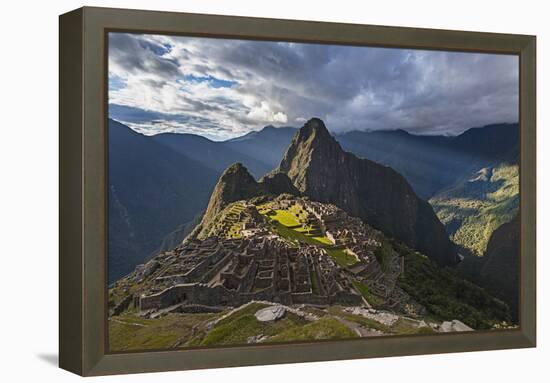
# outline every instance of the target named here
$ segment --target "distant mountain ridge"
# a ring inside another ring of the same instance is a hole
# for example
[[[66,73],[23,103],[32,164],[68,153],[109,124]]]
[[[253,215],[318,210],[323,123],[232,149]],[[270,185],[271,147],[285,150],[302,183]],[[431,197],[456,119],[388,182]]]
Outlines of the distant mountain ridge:
[[[469,129],[457,136],[425,135],[415,135],[402,129],[390,130],[366,131],[354,130],[334,135],[342,148],[364,158],[392,167],[404,176],[419,196],[426,200],[455,183],[458,178],[464,177],[482,168],[503,162],[516,163],[519,152],[519,127],[517,123],[500,123]],[[233,163],[239,162],[246,166],[253,176],[257,179],[278,166],[280,160],[298,128],[291,127],[276,127],[269,125],[259,130],[250,132],[242,136],[224,141],[213,141],[201,136],[191,134],[165,133],[151,136],[157,141],[221,173],[226,168]]]
[[[164,133],[152,136],[152,139],[170,148],[179,153],[194,159],[207,167],[220,173],[232,164],[236,162],[244,163],[254,176],[258,178],[262,176],[273,168],[273,165],[259,158],[252,157],[245,152],[235,150],[225,143],[221,142],[212,141],[207,138],[198,135],[190,134]]]
[[[519,125],[516,123],[502,123],[500,124],[492,124],[481,127],[473,128],[469,129],[452,140],[451,147],[483,157],[500,160],[508,160],[511,152],[515,152],[519,145]]]
[[[297,129],[292,127],[276,127],[269,125],[258,131],[254,131],[240,137],[228,140],[223,142],[224,145],[232,149],[256,158],[260,158],[265,162],[271,166],[270,170],[276,167],[289,144]]]
[[[197,161],[221,174],[231,164],[238,162],[245,166],[257,180],[275,168],[278,164],[296,129],[291,127],[280,127],[266,126],[262,130],[250,132],[242,136],[224,141],[214,141],[199,135],[183,133],[163,133],[152,136],[152,139],[168,147]]]
[[[109,119],[109,178],[108,182],[109,210],[109,236],[108,241],[109,253],[108,278],[111,282],[130,272],[135,266],[149,258],[160,246],[165,236],[178,226],[192,220],[196,214],[206,207],[209,195],[216,181],[217,176],[216,172],[187,157],[168,148],[116,121]]]
[[[458,179],[466,177],[484,167],[493,166],[502,162],[516,163],[519,151],[519,124],[493,124],[480,128],[472,128],[457,136],[436,136],[414,135],[403,130],[375,131],[371,132],[353,131],[337,135],[337,139],[344,149],[364,158],[392,167],[407,179],[417,194],[423,198],[428,199],[440,191],[453,185]]]

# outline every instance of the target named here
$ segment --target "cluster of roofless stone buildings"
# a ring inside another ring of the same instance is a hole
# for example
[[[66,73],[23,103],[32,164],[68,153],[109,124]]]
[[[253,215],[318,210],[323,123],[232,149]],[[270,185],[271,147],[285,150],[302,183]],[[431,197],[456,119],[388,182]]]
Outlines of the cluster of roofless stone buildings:
[[[238,306],[254,300],[278,302],[286,305],[297,304],[328,305],[360,305],[364,303],[363,297],[354,287],[352,281],[364,281],[372,292],[386,299],[391,304],[396,280],[403,267],[396,255],[388,270],[382,271],[374,253],[381,245],[377,240],[376,231],[334,206],[296,198],[272,200],[268,209],[288,210],[293,207],[302,213],[307,224],[313,226],[332,242],[332,248],[340,248],[357,258],[357,262],[347,267],[339,266],[323,247],[302,243],[298,244],[282,237],[272,230],[270,220],[264,215],[259,213],[256,206],[245,202],[238,212],[238,222],[242,222],[239,238],[226,238],[227,226],[218,233],[203,240],[189,239],[173,250],[161,254],[145,264],[139,266],[127,279],[135,281],[148,280],[139,296],[134,299],[141,312],[150,312],[185,305],[216,306]]]

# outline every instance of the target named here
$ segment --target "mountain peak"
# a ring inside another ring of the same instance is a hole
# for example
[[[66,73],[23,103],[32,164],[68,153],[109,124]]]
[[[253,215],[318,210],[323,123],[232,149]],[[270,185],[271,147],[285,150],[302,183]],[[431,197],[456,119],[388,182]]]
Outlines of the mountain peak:
[[[303,192],[307,189],[307,185],[309,181],[306,170],[310,170],[314,169],[315,174],[323,172],[322,168],[327,164],[337,164],[344,153],[337,141],[332,136],[327,129],[323,121],[318,118],[312,118],[304,124],[295,135],[280,164],[279,169],[281,172],[286,173],[293,182],[297,189]]]
[[[229,204],[236,201],[253,197],[261,193],[261,191],[256,181],[245,167],[240,163],[234,163],[225,170],[219,179],[211,195],[208,206],[204,215],[197,236],[202,237],[207,236],[212,226],[215,222],[216,216]]]
[[[308,139],[313,137],[319,139],[332,139],[332,136],[330,134],[323,121],[319,118],[314,117],[307,121],[304,125],[299,131],[298,137],[304,139]]]
[[[274,172],[265,175],[258,183],[245,166],[237,162],[228,167],[223,173],[219,179],[213,191],[206,211],[201,222],[200,227],[196,233],[198,237],[206,237],[217,220],[217,216],[225,207],[234,202],[260,196],[286,194],[298,195],[299,191],[294,186],[286,174]]]
[[[294,137],[279,167],[278,171],[286,174],[299,192],[319,202],[333,204],[341,208],[351,215],[362,219],[386,233],[421,251],[441,264],[452,264],[456,262],[456,254],[443,226],[428,203],[420,199],[401,175],[392,169],[366,159],[361,159],[343,150],[338,142],[330,134],[322,121],[316,117],[306,123]]]
[[[221,179],[238,176],[244,176],[244,177],[248,176],[252,177],[249,172],[247,168],[241,163],[240,162],[236,162],[229,166],[223,173],[221,177]]]
[[[300,193],[295,187],[289,177],[284,173],[275,170],[267,174],[260,179],[259,183],[266,192],[270,194],[277,195],[284,194],[299,195]]]
[[[248,198],[254,195],[258,194],[258,186],[256,181],[245,166],[238,162],[228,167],[223,173],[214,189],[212,196],[216,198],[220,198],[222,204]]]

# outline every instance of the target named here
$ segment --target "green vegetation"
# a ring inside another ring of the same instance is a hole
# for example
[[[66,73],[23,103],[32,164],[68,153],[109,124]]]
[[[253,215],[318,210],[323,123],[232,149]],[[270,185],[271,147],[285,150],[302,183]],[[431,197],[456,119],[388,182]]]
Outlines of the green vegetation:
[[[387,242],[382,242],[382,246],[376,249],[375,252],[375,256],[377,260],[381,267],[382,271],[387,272],[389,268],[393,253],[393,248],[391,244]]]
[[[215,327],[199,340],[191,343],[202,346],[232,344],[246,344],[249,337],[261,335],[269,336],[274,335],[295,327],[300,327],[307,323],[305,320],[294,314],[287,312],[283,318],[274,322],[261,322],[256,319],[254,315],[257,311],[268,306],[261,304],[255,303],[249,305],[218,322]]]
[[[503,164],[495,168],[484,168],[476,175],[477,177],[444,192],[432,198],[430,202],[439,218],[445,225],[453,241],[469,250],[475,255],[480,256],[484,255],[490,237],[494,230],[505,222],[509,222],[516,214],[519,204],[519,181],[518,166]]]
[[[345,312],[340,306],[333,306],[328,308],[328,312],[333,315],[337,316],[346,320],[352,322],[356,323],[366,328],[377,330],[386,333],[391,333],[391,328],[373,319],[368,318],[358,315],[354,315],[350,313]]]
[[[510,320],[508,307],[491,296],[481,288],[463,279],[450,270],[441,268],[434,264],[426,257],[403,246],[398,251],[405,256],[405,273],[401,275],[398,281],[398,285],[414,298],[418,302],[423,305],[439,320],[448,320],[457,319],[475,329],[489,329],[496,323]]]
[[[289,211],[283,210],[275,210],[273,214],[269,217],[287,227],[295,227],[301,225],[297,218]]]
[[[264,342],[276,342],[344,338],[357,337],[355,333],[336,319],[324,312],[314,313],[322,318],[318,321],[310,322],[288,311],[283,318],[273,322],[259,322],[254,315],[257,311],[267,306],[263,304],[253,303],[225,318],[216,324],[214,328],[207,333],[198,336],[188,344],[204,346],[228,344],[245,344],[250,337],[263,335],[269,337]]]
[[[402,317],[401,316],[391,328],[391,332],[397,335],[432,334],[436,332],[432,328],[427,326],[425,327],[418,327],[418,322]]]
[[[210,329],[210,323],[224,313],[208,314],[171,314],[155,319],[145,319],[129,313],[119,316],[112,317],[109,322],[109,335],[110,351],[120,351],[204,346],[246,344],[250,337],[259,336],[269,337],[264,342],[278,342],[308,340],[352,338],[357,334],[333,316],[337,316],[364,326],[382,331],[390,331],[387,327],[375,321],[344,312],[341,308],[331,307],[328,312],[310,307],[306,310],[320,317],[318,321],[310,322],[291,312],[286,312],[284,317],[274,322],[261,322],[256,319],[254,313],[268,305],[257,303],[252,303],[220,320]]]
[[[435,332],[431,327],[419,327],[419,322],[415,320],[409,319],[401,316],[392,326],[385,325],[375,320],[358,315],[351,314],[345,311],[339,306],[333,306],[327,309],[330,314],[351,322],[356,323],[365,328],[381,331],[385,334],[403,335],[424,334],[431,334]]]
[[[109,288],[108,300],[108,304],[109,308],[113,308],[117,305],[123,301],[123,300],[127,295],[115,288],[111,288],[110,290]]]
[[[295,215],[300,222],[302,222],[308,218],[308,214],[306,210],[303,209],[300,205],[296,204],[293,204],[289,209],[290,212]]]
[[[303,341],[310,340],[333,339],[341,339],[359,337],[353,331],[336,319],[328,316],[326,316],[317,321],[312,322],[300,327],[292,327],[268,339],[267,342]]]
[[[352,280],[352,282],[354,286],[361,294],[367,301],[370,305],[375,307],[383,305],[385,303],[383,299],[380,297],[370,292],[368,286],[358,281],[354,280]]]
[[[294,239],[313,245],[321,246],[324,245],[332,245],[332,242],[325,236],[321,234],[319,228],[308,224],[305,222],[300,222],[294,214],[286,210],[275,210],[272,215],[269,215],[270,218],[285,228],[291,229],[288,231],[284,231],[284,234],[289,236]]]
[[[262,205],[258,207],[260,213],[269,217],[274,224],[274,230],[282,237],[294,242],[306,243],[311,245],[323,247],[334,260],[338,264],[342,267],[348,267],[358,262],[357,258],[345,249],[334,247],[332,243],[326,236],[322,235],[319,228],[313,225],[307,225],[307,219],[308,215],[295,204],[288,210],[280,210],[270,211],[267,205]]]
[[[227,209],[225,217],[221,220],[226,226],[225,237],[232,239],[236,239],[241,238],[242,234],[242,223],[239,218],[240,214],[244,210],[244,206],[240,203],[234,203]]]
[[[346,267],[351,266],[358,262],[357,257],[349,253],[347,249],[330,248],[326,248],[327,253],[331,256],[338,265],[342,267]]]
[[[157,349],[174,347],[178,344],[183,344],[193,336],[194,328],[200,328],[220,314],[170,314],[158,319],[144,319],[131,314],[122,315],[114,317],[109,320],[109,345],[111,350],[118,351],[149,349]]]

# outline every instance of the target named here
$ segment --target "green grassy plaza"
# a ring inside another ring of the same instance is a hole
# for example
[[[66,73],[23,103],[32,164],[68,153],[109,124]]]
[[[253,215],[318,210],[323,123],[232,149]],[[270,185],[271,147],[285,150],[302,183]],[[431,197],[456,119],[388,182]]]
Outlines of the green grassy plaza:
[[[307,214],[300,214],[298,209],[295,205],[288,210],[275,210],[271,211],[263,206],[259,209],[260,213],[268,217],[275,224],[274,228],[280,236],[294,242],[299,242],[321,247],[333,258],[336,263],[342,267],[348,267],[358,262],[357,258],[348,252],[347,249],[335,248],[331,241],[325,236],[320,233],[320,228],[306,224]]]

